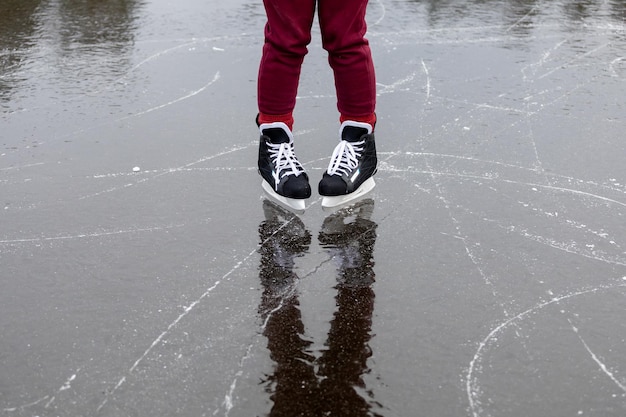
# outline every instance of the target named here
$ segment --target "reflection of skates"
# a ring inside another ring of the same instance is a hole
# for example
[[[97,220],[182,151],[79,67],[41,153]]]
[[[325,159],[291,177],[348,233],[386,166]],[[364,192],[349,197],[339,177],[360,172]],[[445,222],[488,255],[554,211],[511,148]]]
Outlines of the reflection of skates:
[[[327,217],[324,221],[318,238],[323,247],[327,249],[332,256],[337,261],[340,274],[339,286],[353,286],[358,287],[371,285],[374,281],[373,262],[372,252],[376,236],[376,223],[370,220],[375,202],[371,199],[365,199],[349,207],[344,208]]]
[[[362,197],[374,188],[375,184],[373,176],[377,170],[377,158],[375,140],[371,124],[347,121],[341,124],[340,133],[341,140],[334,150],[328,167],[318,187],[319,194],[323,196],[322,203],[322,208],[336,208],[354,201]]]
[[[288,288],[295,283],[297,277],[293,271],[294,265],[294,258],[303,254],[308,250],[311,240],[311,235],[302,222],[297,216],[268,200],[263,200],[265,219],[259,227],[261,263],[260,270],[261,281],[267,291],[273,292]]]

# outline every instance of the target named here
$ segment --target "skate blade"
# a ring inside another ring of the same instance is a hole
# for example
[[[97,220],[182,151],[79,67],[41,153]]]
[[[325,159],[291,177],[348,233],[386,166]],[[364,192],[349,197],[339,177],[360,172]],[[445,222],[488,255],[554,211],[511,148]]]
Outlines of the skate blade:
[[[273,201],[278,204],[282,207],[296,214],[303,214],[306,208],[306,204],[305,199],[295,199],[282,196],[276,193],[272,188],[266,181],[262,180],[262,187],[268,197]]]
[[[366,196],[375,186],[375,182],[373,177],[370,177],[355,191],[349,194],[338,196],[323,196],[321,204],[323,211],[335,211],[358,202]]]

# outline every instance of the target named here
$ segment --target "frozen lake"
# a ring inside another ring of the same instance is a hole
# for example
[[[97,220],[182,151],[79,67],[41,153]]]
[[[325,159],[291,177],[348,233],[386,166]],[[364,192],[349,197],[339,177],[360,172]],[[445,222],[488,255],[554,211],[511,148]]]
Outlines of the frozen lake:
[[[256,80],[265,20],[262,3],[241,0],[137,1],[2,0],[0,10],[0,416],[436,416],[441,417],[626,416],[626,2],[616,0],[370,1],[368,34],[377,70],[379,171],[375,190],[354,208],[331,214],[322,210],[315,192],[305,213],[297,217],[264,201],[257,169]],[[332,77],[316,26],[303,71],[295,117],[296,150],[315,187],[337,142],[338,121]]]

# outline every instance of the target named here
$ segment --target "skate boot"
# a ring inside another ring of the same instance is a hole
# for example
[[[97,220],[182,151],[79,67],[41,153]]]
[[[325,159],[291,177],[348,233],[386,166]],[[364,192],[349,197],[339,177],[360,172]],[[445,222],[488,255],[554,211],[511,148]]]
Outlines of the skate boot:
[[[281,122],[263,124],[259,126],[261,134],[259,147],[258,170],[263,179],[262,186],[269,197],[285,207],[298,213],[304,212],[305,207],[305,199],[311,197],[311,190],[308,177],[294,153],[293,146],[293,136],[287,125]]]
[[[340,133],[341,140],[334,150],[328,167],[319,184],[319,194],[323,196],[322,207],[328,209],[334,209],[352,202],[363,196],[373,189],[375,185],[373,177],[377,169],[377,159],[374,134],[372,132],[372,126],[366,123],[346,121],[341,124]]]

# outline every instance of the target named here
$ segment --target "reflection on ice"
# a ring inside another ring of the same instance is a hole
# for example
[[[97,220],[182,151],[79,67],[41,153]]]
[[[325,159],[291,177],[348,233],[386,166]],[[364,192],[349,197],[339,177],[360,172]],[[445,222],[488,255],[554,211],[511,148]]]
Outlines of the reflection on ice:
[[[254,84],[264,21],[261,2],[242,0],[137,1],[123,0],[0,0],[0,262],[5,276],[0,282],[0,326],[7,344],[0,359],[0,375],[12,376],[3,386],[0,409],[9,415],[258,415],[264,407],[274,415],[410,415],[497,416],[540,415],[625,415],[624,338],[626,175],[624,163],[626,2],[619,0],[419,0],[372,0],[369,4],[369,39],[376,54],[381,142],[380,187],[376,189],[376,223],[370,202],[330,215],[315,207],[300,218],[265,203],[262,223],[252,202],[261,192],[254,173]],[[335,133],[334,86],[316,36],[299,96],[299,136],[313,157],[327,157],[328,136]],[[319,173],[320,160],[305,161],[312,173]]]
[[[373,200],[365,200],[331,215],[325,219],[318,237],[319,242],[338,265],[336,304],[337,309],[331,322],[323,354],[317,359],[308,351],[312,343],[306,339],[298,299],[297,276],[293,269],[295,257],[305,255],[309,247],[311,235],[298,217],[267,201],[263,203],[266,218],[259,227],[261,242],[261,257],[260,277],[264,290],[259,311],[265,322],[264,331],[272,359],[275,363],[273,374],[267,378],[266,389],[273,403],[270,416],[316,416],[327,415],[358,416],[379,415],[372,409],[375,402],[361,377],[370,371],[366,363],[371,354],[369,344],[374,304],[374,276],[372,255],[377,225],[370,219],[373,209]]]
[[[27,81],[32,82],[37,78],[46,83],[48,88],[58,83],[63,85],[62,95],[70,91],[77,93],[86,93],[85,83],[101,80],[99,85],[90,89],[99,88],[128,71],[137,24],[138,9],[141,5],[141,0],[75,1],[43,2],[39,0],[5,0],[0,3],[0,102],[7,102],[11,97],[10,91]]]

